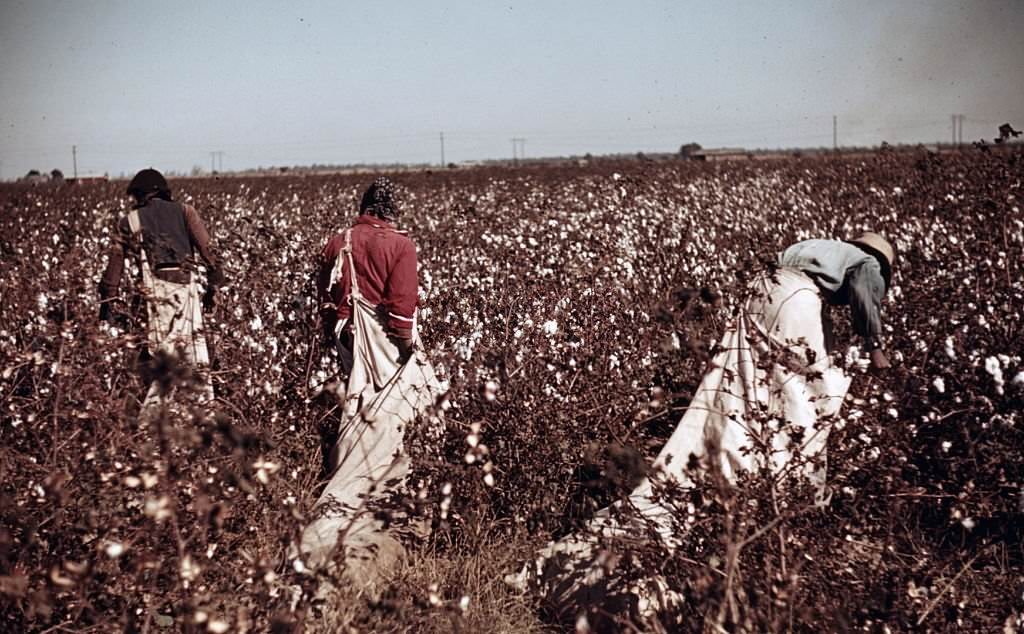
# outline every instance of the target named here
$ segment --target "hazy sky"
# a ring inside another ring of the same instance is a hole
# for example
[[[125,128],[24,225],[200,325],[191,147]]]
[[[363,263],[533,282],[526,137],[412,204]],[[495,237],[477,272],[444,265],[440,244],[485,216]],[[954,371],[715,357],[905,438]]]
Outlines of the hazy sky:
[[[221,151],[224,170],[275,165],[370,162],[440,162],[439,132],[444,131],[446,162],[512,156],[512,137],[524,137],[526,156],[676,150],[684,142],[753,148],[832,146],[832,115],[838,116],[839,144],[947,141],[952,137],[951,114],[964,114],[964,139],[992,138],[1003,121],[1024,129],[1024,0],[968,0],[956,2],[897,0],[751,2],[703,1],[588,1],[280,2],[199,2],[0,0],[0,178],[14,178],[32,169],[72,171],[72,145],[78,145],[78,173],[130,173],[148,165],[167,171],[211,167],[211,151]]]

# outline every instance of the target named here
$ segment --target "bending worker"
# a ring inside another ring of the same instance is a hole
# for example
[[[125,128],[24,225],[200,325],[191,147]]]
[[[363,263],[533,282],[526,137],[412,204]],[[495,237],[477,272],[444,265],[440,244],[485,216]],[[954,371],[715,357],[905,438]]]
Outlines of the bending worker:
[[[812,279],[821,291],[825,303],[832,305],[850,305],[853,330],[863,338],[865,348],[869,353],[872,367],[876,369],[888,369],[890,364],[882,349],[882,327],[880,313],[881,303],[891,283],[892,268],[895,263],[895,252],[890,243],[877,233],[866,232],[854,240],[846,241],[811,239],[794,244],[781,253],[778,260],[780,267],[798,269]],[[822,327],[827,351],[831,353],[833,348],[831,322],[823,310]]]

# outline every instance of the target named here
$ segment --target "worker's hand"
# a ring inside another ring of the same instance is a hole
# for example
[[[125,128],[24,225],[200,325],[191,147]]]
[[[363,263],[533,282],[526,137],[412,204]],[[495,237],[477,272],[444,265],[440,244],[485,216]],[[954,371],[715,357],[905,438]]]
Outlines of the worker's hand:
[[[213,288],[208,288],[204,293],[202,300],[203,306],[203,312],[208,314],[212,312],[216,305],[215,296],[215,292]]]
[[[399,362],[404,363],[411,357],[414,349],[414,342],[412,338],[391,337],[399,352]]]
[[[414,349],[414,343],[412,339],[398,339],[399,358],[399,362],[404,363],[411,357]]]
[[[870,356],[871,368],[874,370],[886,370],[892,367],[888,359],[884,353],[879,347],[871,351]]]

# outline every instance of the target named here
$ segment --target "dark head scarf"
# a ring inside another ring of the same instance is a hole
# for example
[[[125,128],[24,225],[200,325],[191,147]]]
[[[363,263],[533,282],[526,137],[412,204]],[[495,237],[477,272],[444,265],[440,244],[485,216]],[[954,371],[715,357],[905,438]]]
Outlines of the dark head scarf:
[[[395,220],[400,215],[400,203],[396,186],[388,177],[380,176],[367,189],[362,198],[360,206],[360,212],[370,214],[390,222]]]
[[[158,171],[151,168],[140,170],[133,178],[127,188],[127,193],[133,196],[141,202],[145,201],[153,197],[157,197],[167,200],[171,200],[171,194],[169,186],[163,175]]]

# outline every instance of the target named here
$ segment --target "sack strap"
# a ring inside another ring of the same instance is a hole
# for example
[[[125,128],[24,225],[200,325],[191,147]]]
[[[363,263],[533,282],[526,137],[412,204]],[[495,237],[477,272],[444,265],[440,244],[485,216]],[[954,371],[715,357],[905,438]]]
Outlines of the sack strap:
[[[145,250],[142,246],[143,238],[141,221],[138,209],[133,209],[127,216],[131,234],[135,237],[139,244],[139,250],[143,280],[146,285],[150,284],[149,276],[150,272]]]
[[[139,236],[142,230],[140,217],[137,209],[130,212],[127,216],[128,221],[132,235]]]
[[[341,252],[346,257],[349,266],[350,280],[350,292],[353,302],[362,300],[362,296],[359,289],[356,276],[352,252],[352,241],[351,236],[352,230],[348,229],[345,233],[345,242]]]

